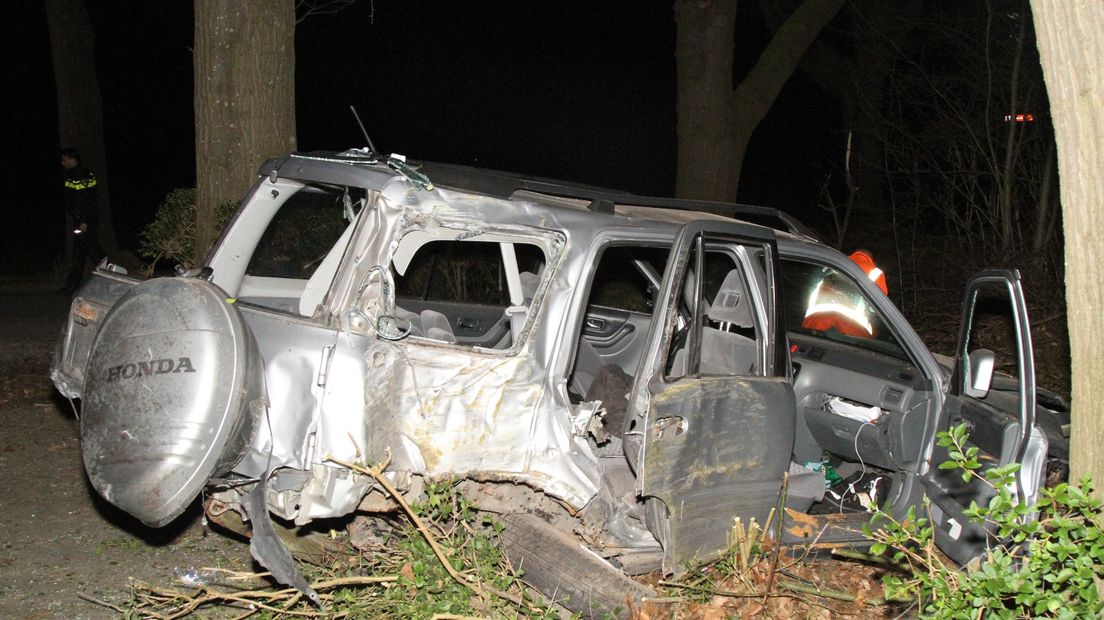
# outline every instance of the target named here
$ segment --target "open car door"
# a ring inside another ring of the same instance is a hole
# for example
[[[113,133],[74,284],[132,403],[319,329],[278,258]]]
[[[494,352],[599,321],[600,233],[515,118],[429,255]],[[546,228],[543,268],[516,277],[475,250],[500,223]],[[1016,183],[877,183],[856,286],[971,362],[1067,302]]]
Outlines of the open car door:
[[[728,546],[734,520],[738,516],[746,527],[753,518],[763,527],[778,502],[781,483],[789,465],[795,426],[795,399],[787,371],[784,327],[779,317],[778,257],[772,233],[732,222],[696,221],[683,226],[668,259],[645,349],[631,394],[625,432],[626,455],[637,474],[637,492],[645,498],[648,527],[664,547],[663,571],[680,572],[689,562],[704,562],[719,556]]]
[[[977,447],[982,476],[985,469],[1014,463],[1020,463],[1015,491],[1019,501],[1031,505],[1036,501],[1047,453],[1047,439],[1035,427],[1035,384],[1033,352],[1026,306],[1019,272],[1006,270],[988,270],[976,274],[967,284],[962,323],[949,390],[936,430],[941,432],[965,423],[969,437],[964,448]],[[923,482],[932,505],[931,514],[937,545],[956,562],[963,564],[982,556],[993,538],[984,525],[970,522],[962,513],[974,501],[985,506],[997,491],[975,476],[964,482],[961,469],[943,470],[938,466],[949,459],[948,449],[935,444]],[[997,366],[1016,372],[1016,381],[1003,383],[1016,386],[1016,392],[1002,391],[990,386]],[[981,347],[1000,343],[999,354]]]

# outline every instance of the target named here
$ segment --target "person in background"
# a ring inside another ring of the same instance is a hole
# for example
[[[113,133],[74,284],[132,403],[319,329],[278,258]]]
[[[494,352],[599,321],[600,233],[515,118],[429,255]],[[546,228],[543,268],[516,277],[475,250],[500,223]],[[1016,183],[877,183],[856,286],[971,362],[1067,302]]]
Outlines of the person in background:
[[[871,253],[867,250],[863,249],[858,249],[848,257],[861,268],[866,273],[868,278],[875,283],[884,294],[888,295],[888,287],[884,273],[881,269],[877,267]]]
[[[74,226],[68,234],[72,234],[72,263],[64,285],[56,292],[60,294],[71,295],[76,292],[84,275],[85,265],[90,258],[94,266],[105,256],[99,242],[97,232],[98,223],[97,182],[94,174],[82,164],[79,150],[68,147],[61,150],[61,164],[64,171],[64,187],[63,192],[65,209]]]
[[[817,284],[810,296],[805,318],[802,323],[802,328],[821,331],[835,331],[850,336],[862,338],[877,337],[877,329],[872,320],[873,309],[867,307],[865,297],[841,274],[834,271],[825,275]],[[869,251],[857,250],[848,257],[861,268],[867,276],[884,294],[888,294],[888,288],[883,270],[877,267]]]

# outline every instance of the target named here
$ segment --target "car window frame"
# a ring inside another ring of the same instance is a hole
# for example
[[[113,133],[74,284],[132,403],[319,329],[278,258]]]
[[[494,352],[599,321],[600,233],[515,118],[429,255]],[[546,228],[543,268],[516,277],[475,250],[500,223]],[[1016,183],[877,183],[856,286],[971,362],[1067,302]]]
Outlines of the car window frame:
[[[846,256],[821,244],[780,235],[778,245],[779,261],[794,260],[828,266],[846,274],[865,291],[877,310],[882,316],[887,329],[891,330],[907,355],[907,360],[922,372],[934,391],[941,393],[947,390],[947,378],[930,350],[908,320],[892,302],[888,296],[883,294],[858,266]],[[779,291],[782,307],[787,303],[779,282]],[[785,320],[783,312],[779,320]]]
[[[525,323],[509,347],[500,349],[461,342],[451,342],[420,336],[411,335],[400,338],[400,342],[407,341],[423,346],[435,346],[477,353],[509,357],[518,355],[532,340],[532,333],[538,317],[544,310],[545,294],[565,255],[566,237],[562,232],[530,226],[504,225],[491,225],[481,226],[477,233],[467,232],[463,223],[440,218],[433,227],[438,230],[448,230],[452,240],[461,242],[474,241],[497,243],[525,243],[537,247],[544,255],[545,261],[539,282],[527,309]],[[389,271],[394,268],[394,256],[404,237],[413,232],[425,232],[424,224],[413,224],[396,229],[387,245],[388,251],[382,263]],[[504,238],[489,240],[478,239],[485,235]],[[449,236],[442,235],[433,240],[450,240]],[[372,330],[368,329],[366,333],[371,334]]]

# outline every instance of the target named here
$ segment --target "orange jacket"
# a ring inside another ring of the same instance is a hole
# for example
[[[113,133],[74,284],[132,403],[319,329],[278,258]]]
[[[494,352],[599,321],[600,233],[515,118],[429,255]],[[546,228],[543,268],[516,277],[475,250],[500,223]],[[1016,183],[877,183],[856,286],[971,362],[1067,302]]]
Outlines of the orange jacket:
[[[868,278],[876,284],[881,289],[883,293],[888,295],[888,289],[884,273],[881,269],[877,267],[870,253],[865,250],[857,250],[848,257],[861,268],[867,274]]]

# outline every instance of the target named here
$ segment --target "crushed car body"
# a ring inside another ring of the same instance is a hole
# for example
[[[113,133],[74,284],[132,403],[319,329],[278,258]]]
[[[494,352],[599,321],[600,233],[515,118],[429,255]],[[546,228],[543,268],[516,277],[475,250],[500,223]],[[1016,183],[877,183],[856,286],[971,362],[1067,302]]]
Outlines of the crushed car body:
[[[658,570],[671,574],[718,556],[728,545],[733,521],[784,519],[789,542],[856,542],[847,524],[868,520],[871,502],[901,514],[929,497],[939,543],[962,563],[983,553],[987,535],[961,513],[985,492],[936,467],[945,457],[934,436],[954,423],[970,423],[973,443],[996,464],[1021,463],[1017,492],[1022,502],[1034,501],[1056,433],[1038,426],[1031,343],[1019,275],[1009,271],[982,272],[968,286],[963,323],[971,326],[979,298],[998,297],[1014,316],[1015,342],[1005,363],[1017,376],[993,381],[993,356],[964,331],[954,358],[935,358],[883,292],[853,263],[780,211],[755,207],[651,198],[443,164],[421,164],[357,152],[298,154],[269,161],[200,269],[180,276],[139,282],[104,264],[76,295],[51,371],[60,393],[82,401],[82,449],[92,485],[109,501],[152,526],[165,525],[205,491],[210,516],[232,512],[255,525],[272,515],[295,524],[390,511],[395,506],[374,481],[334,462],[384,463],[392,485],[415,497],[429,480],[456,479],[484,510],[507,516],[533,540],[582,540],[590,565],[618,576],[572,583],[533,573],[535,586],[565,593],[570,609],[613,610],[638,584],[601,597],[617,578]],[[811,294],[831,287],[863,308],[861,337],[809,326]],[[855,474],[864,495],[826,497],[824,466]],[[264,565],[291,565],[282,549],[253,549]],[[526,557],[525,537],[507,536],[506,553]],[[852,515],[805,529],[800,525],[827,513]],[[1048,395],[1047,418],[1061,419],[1061,404]]]

